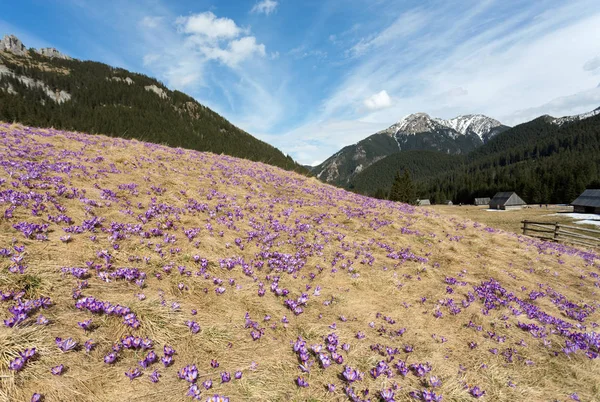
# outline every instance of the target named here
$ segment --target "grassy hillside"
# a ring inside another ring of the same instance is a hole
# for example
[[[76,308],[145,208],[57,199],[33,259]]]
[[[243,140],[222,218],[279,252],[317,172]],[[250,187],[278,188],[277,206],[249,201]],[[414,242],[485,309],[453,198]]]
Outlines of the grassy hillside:
[[[153,78],[96,62],[47,58],[30,51],[26,58],[0,51],[0,120],[18,122],[29,125],[81,131],[142,140],[177,147],[230,155],[263,162],[291,170],[302,172],[308,171],[277,149],[241,130],[213,111],[182,92],[169,90],[165,85]],[[58,102],[50,96],[61,91],[69,95]],[[2,73],[3,68],[9,72]]]
[[[268,165],[235,158],[115,138],[0,124],[0,320],[0,401],[29,401],[34,393],[44,394],[45,401],[217,401],[215,394],[233,401],[444,400],[532,401],[577,398],[583,401],[600,400],[598,269],[599,255],[511,234],[470,221],[396,203],[367,198]]]

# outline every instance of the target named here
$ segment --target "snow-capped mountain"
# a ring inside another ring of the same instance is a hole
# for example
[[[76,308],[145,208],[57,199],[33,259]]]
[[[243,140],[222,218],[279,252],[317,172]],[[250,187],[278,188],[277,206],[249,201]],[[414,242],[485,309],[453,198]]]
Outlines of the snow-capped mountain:
[[[389,127],[353,145],[344,148],[313,169],[319,179],[326,182],[343,186],[348,185],[353,176],[377,161],[391,154],[402,151],[419,150],[425,150],[441,152],[447,154],[465,154],[480,146],[494,136],[508,128],[496,120],[482,115],[470,115],[460,116],[447,120],[431,117],[425,113],[416,113],[407,116]]]
[[[506,126],[494,119],[480,114],[475,114],[473,115],[465,115],[446,120],[438,119],[434,119],[440,124],[444,126],[449,127],[464,135],[475,134],[485,143],[491,138],[501,132],[506,130]]]
[[[586,119],[597,115],[600,114],[600,107],[590,112],[589,112],[577,115],[561,117],[562,118],[556,118],[552,120],[552,123],[561,126],[566,123],[569,123]]]

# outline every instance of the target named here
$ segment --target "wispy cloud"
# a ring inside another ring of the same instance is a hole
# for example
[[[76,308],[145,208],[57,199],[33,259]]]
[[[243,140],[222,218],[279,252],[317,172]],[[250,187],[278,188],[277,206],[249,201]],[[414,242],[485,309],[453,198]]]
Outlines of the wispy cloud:
[[[272,0],[262,0],[258,2],[257,2],[251,10],[252,13],[262,13],[266,15],[269,15],[275,11],[278,5],[278,1]]]
[[[563,5],[554,1],[542,1],[511,8],[492,1],[475,3],[467,12],[458,12],[449,5],[437,8],[420,7],[406,11],[382,29],[360,37],[346,52],[346,56],[353,60],[339,85],[322,102],[319,114],[291,132],[298,136],[293,146],[301,150],[306,135],[320,141],[322,151],[304,156],[303,162],[326,158],[347,143],[342,132],[338,136],[339,146],[333,150],[330,146],[331,140],[323,140],[327,135],[328,126],[324,123],[332,120],[343,121],[347,127],[354,122],[361,128],[366,123],[379,123],[379,131],[407,114],[422,111],[445,118],[468,113],[483,113],[499,119],[507,124],[516,124],[545,113],[560,115],[583,112],[598,107],[597,91],[589,91],[599,83],[596,73],[600,67],[596,59],[600,37],[600,13],[590,13],[592,1],[582,0]],[[386,87],[385,95],[394,99],[393,104],[378,90]],[[362,138],[376,131],[364,131]]]
[[[364,100],[364,104],[367,109],[372,110],[379,110],[387,108],[392,106],[392,101],[386,90],[383,90],[371,96]]]

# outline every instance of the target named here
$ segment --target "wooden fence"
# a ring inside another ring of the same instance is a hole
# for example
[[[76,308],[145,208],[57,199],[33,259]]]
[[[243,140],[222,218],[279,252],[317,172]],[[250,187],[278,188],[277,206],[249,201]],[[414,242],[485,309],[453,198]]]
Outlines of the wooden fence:
[[[590,229],[556,223],[525,221],[522,221],[523,227],[523,234],[543,239],[565,243],[569,243],[581,246],[595,248],[600,248],[600,230]]]

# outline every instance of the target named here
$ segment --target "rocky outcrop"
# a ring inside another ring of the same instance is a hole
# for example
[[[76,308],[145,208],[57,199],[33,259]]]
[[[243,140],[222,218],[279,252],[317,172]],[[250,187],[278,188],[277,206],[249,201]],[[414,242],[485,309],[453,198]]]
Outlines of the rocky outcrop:
[[[108,77],[105,79],[109,80],[126,83],[127,85],[131,85],[135,83],[134,82],[130,77],[123,78],[119,77],[114,77],[108,78]]]
[[[9,52],[15,55],[24,57],[28,55],[28,51],[26,47],[20,40],[20,39],[13,35],[5,35],[3,39],[0,42],[0,51],[4,51]],[[34,49],[35,52],[43,56],[51,58],[58,58],[62,59],[71,60],[72,58],[60,52],[54,48],[49,47],[47,48]]]
[[[149,86],[145,86],[145,88],[147,91],[151,91],[155,93],[162,99],[166,99],[168,96],[165,90],[155,85],[151,85]]]
[[[42,48],[34,50],[39,54],[46,57],[63,59],[68,60],[72,60],[72,58],[58,51],[57,49],[49,47],[50,48]]]
[[[0,63],[0,78],[4,75],[14,77],[21,83],[29,88],[38,88],[44,91],[45,94],[56,103],[60,104],[71,100],[71,94],[63,90],[50,88],[47,84],[40,80],[36,80],[32,78],[22,75],[18,75],[16,74],[5,66]],[[18,94],[10,84],[7,88],[7,92],[14,94]]]
[[[6,51],[14,54],[20,56],[27,56],[27,49],[23,43],[14,35],[5,35],[3,39],[0,42],[0,51]]]

